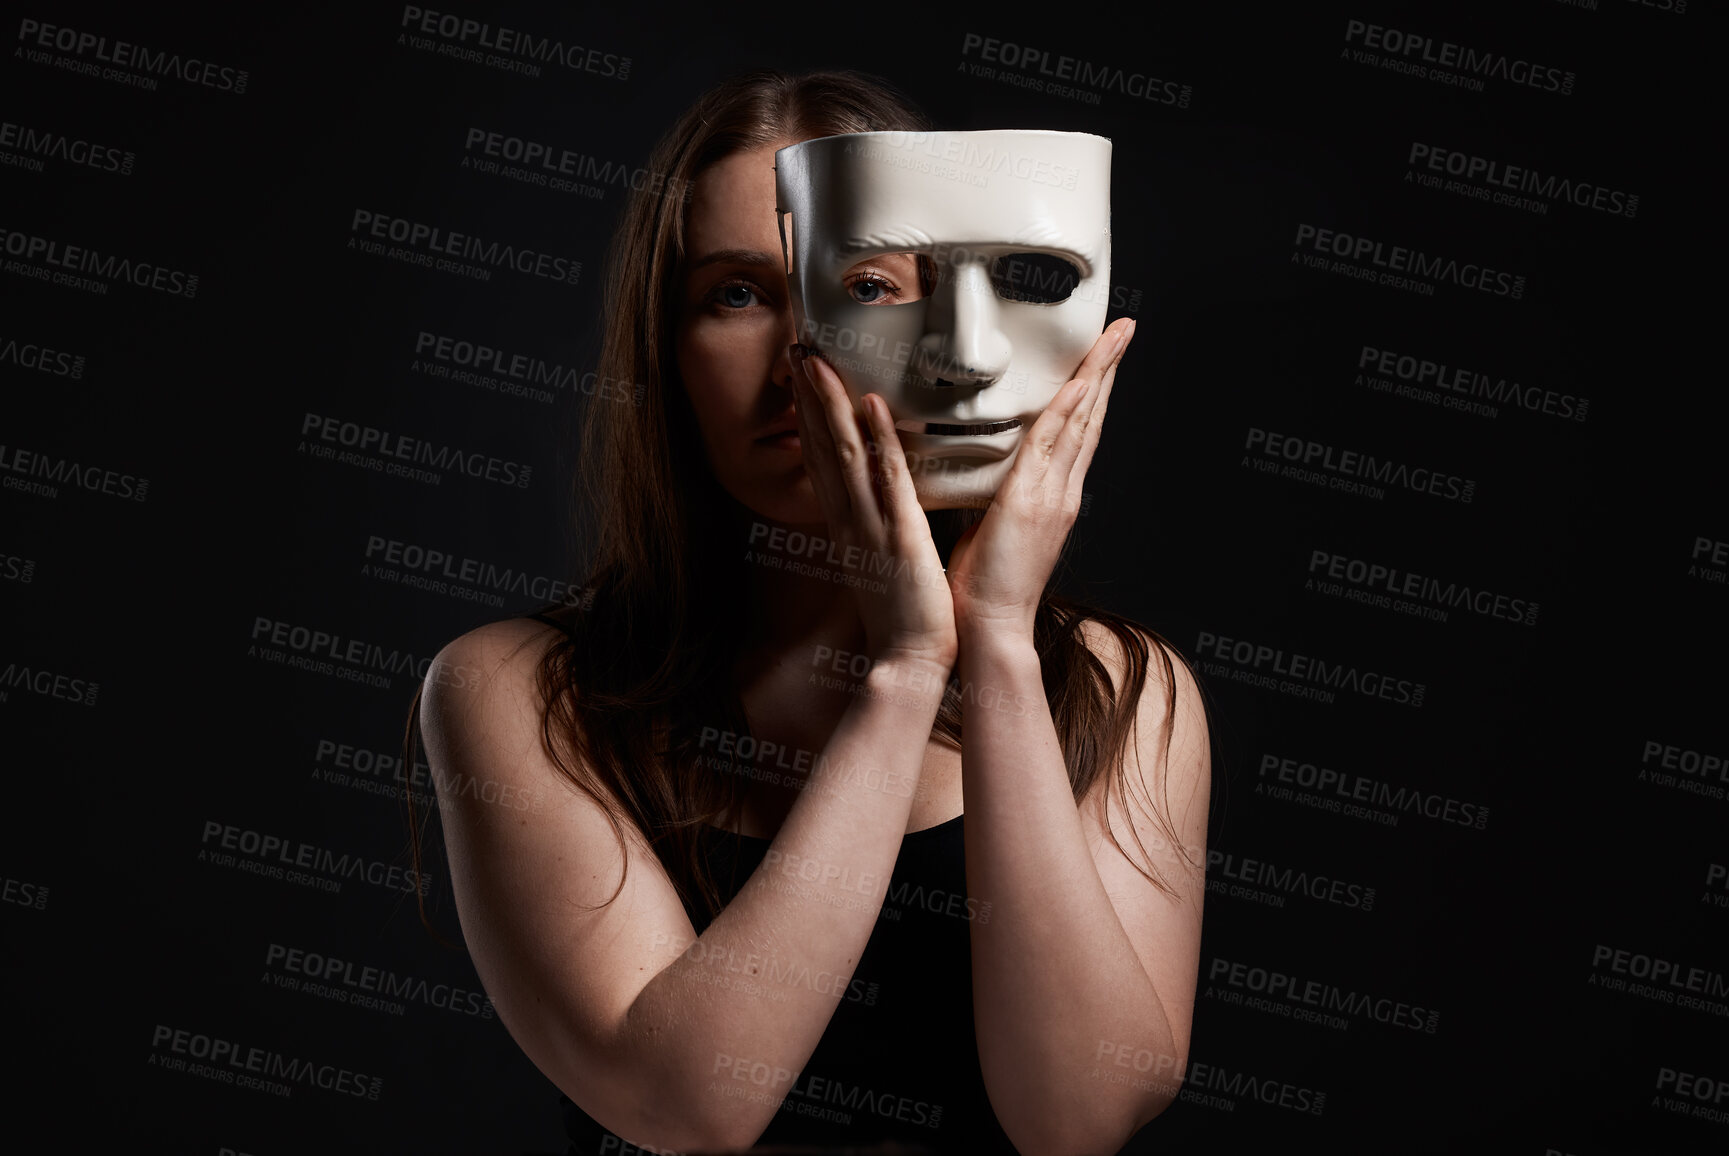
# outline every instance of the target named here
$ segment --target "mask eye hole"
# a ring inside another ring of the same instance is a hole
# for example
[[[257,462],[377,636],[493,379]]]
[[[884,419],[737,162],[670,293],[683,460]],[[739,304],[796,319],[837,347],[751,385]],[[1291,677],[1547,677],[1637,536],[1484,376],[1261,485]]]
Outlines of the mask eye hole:
[[[991,266],[992,283],[997,294],[1005,300],[1043,304],[1053,304],[1066,300],[1075,290],[1081,277],[1080,267],[1065,258],[1051,254],[1026,252],[1006,254],[995,258]]]

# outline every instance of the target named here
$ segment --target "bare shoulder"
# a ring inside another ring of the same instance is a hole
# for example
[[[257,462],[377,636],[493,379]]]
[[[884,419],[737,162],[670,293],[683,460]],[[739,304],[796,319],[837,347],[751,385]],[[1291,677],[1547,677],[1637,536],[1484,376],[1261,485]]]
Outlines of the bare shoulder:
[[[1211,780],[1211,743],[1202,691],[1182,655],[1168,650],[1147,631],[1133,628],[1147,650],[1146,675],[1135,709],[1135,728],[1124,754],[1124,766],[1098,776],[1082,802],[1096,832],[1103,836],[1107,802],[1128,799],[1134,811],[1131,822],[1143,845],[1171,862],[1168,836],[1175,833],[1192,854],[1204,846]],[[1082,638],[1108,671],[1119,694],[1126,692],[1129,658],[1118,633],[1094,618],[1081,622]],[[1119,804],[1110,808],[1109,825],[1131,847],[1135,842]],[[1111,784],[1121,771],[1122,791]],[[1177,854],[1174,861],[1183,862],[1188,856]]]
[[[423,680],[422,719],[445,724],[461,718],[530,712],[538,717],[540,705],[536,689],[539,666],[549,645],[559,636],[555,627],[530,618],[510,618],[481,625],[448,642],[435,656]]]
[[[558,629],[546,623],[525,617],[515,617],[482,624],[448,642],[437,654],[426,679],[427,693],[431,694],[435,686],[461,685],[471,671],[477,680],[484,675],[502,676],[507,680],[534,674],[549,645],[558,638]]]
[[[1200,689],[1183,656],[1167,649],[1147,631],[1134,627],[1134,632],[1147,649],[1146,679],[1137,706],[1137,726],[1163,727],[1170,703],[1174,700],[1173,727],[1199,732],[1199,737],[1206,738],[1206,714]],[[1118,633],[1097,619],[1087,618],[1080,625],[1082,636],[1089,649],[1105,666],[1120,693],[1127,681],[1128,656]]]
[[[477,774],[494,783],[493,792],[509,789],[539,796],[555,784],[542,751],[545,707],[539,687],[540,664],[559,631],[535,619],[513,618],[483,624],[450,641],[436,654],[421,683],[420,726],[436,784],[444,786]],[[445,789],[447,808],[461,794]]]

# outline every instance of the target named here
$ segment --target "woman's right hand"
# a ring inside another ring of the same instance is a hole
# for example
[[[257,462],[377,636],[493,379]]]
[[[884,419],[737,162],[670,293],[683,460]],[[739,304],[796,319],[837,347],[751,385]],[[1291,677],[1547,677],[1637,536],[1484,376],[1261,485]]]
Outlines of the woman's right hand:
[[[844,565],[843,572],[852,575],[870,655],[874,661],[901,659],[936,663],[947,673],[959,654],[953,599],[885,400],[877,393],[863,397],[864,422],[856,418],[844,383],[816,351],[796,345],[792,352],[795,403],[803,462],[841,558],[859,558]]]

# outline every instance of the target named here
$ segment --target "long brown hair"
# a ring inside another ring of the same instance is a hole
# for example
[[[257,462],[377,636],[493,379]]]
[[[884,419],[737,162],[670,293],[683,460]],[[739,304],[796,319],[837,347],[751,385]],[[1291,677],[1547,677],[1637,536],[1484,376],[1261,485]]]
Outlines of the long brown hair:
[[[727,537],[741,509],[708,473],[696,421],[679,382],[673,348],[677,265],[683,254],[686,202],[667,190],[686,191],[708,166],[732,154],[776,142],[855,132],[929,129],[927,119],[886,82],[854,72],[821,72],[798,76],[760,70],[723,83],[703,95],[659,142],[647,165],[665,181],[630,200],[609,254],[598,380],[637,384],[638,406],[591,398],[583,415],[576,495],[581,537],[592,547],[580,607],[558,602],[541,611],[566,627],[539,661],[543,748],[562,773],[607,812],[623,854],[627,819],[648,839],[690,913],[717,914],[723,903],[699,843],[700,828],[736,806],[748,781],[748,765],[732,756],[721,774],[703,731],[749,735],[748,721],[731,679],[731,662],[743,641],[740,617],[748,580],[742,541]],[[1176,699],[1174,662],[1187,662],[1167,640],[1121,616],[1055,594],[1060,563],[1036,612],[1034,640],[1041,662],[1044,688],[1077,803],[1100,775],[1122,766],[1153,651],[1163,667],[1166,704],[1164,746],[1168,758]],[[1128,677],[1118,688],[1081,634],[1087,618],[1107,627],[1121,642]],[[962,690],[955,677],[940,706],[931,736],[957,752],[961,749]],[[983,509],[931,511],[933,535],[943,557]],[[405,766],[417,765],[419,696],[416,692],[405,736]],[[1146,796],[1169,845],[1193,862],[1167,815]],[[409,795],[409,823],[415,870],[420,870],[420,832]],[[1128,814],[1126,776],[1118,771],[1110,789]],[[1160,875],[1140,869],[1157,887],[1176,894]]]

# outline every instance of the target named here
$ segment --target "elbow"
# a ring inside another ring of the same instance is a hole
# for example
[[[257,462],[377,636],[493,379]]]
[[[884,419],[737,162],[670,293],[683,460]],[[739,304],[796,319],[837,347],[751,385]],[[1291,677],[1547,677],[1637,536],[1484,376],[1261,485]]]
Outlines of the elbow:
[[[578,1089],[573,1082],[562,1087],[566,1095],[589,1115],[629,1146],[620,1151],[699,1153],[745,1150],[756,1144],[780,1107],[778,1098],[771,1106],[761,1096],[737,1097],[724,1094],[710,1074],[689,1064],[660,1062],[632,1063],[623,1049],[613,1052],[614,1062],[604,1088],[589,1082]]]
[[[705,1153],[744,1150],[756,1145],[779,1113],[788,1084],[798,1073],[775,1067],[775,1083],[766,1087],[755,1082],[755,1067],[716,1045],[712,1031],[690,1021],[687,1009],[664,997],[659,975],[641,989],[624,1012],[588,1038],[580,1050],[572,1048],[573,1030],[556,1034],[551,1066],[541,1065],[542,1072],[561,1074],[553,1082],[586,1114],[629,1146],[619,1152]]]
[[[1039,1121],[1021,1120],[1013,1127],[999,1116],[999,1120],[1016,1150],[1026,1156],[1117,1156],[1136,1135],[1175,1101],[1178,1088],[1173,1086],[1148,1093],[1131,1104],[1103,1106],[1093,1102],[1087,1115]]]
[[[1112,1126],[1110,1122],[1096,1119],[1066,1121],[1048,1120],[1036,1124],[1025,1122],[1013,1127],[999,1116],[999,1121],[1015,1150],[1023,1156],[1117,1156],[1135,1130]]]
[[[622,1145],[620,1152],[692,1154],[744,1151],[753,1147],[763,1128],[745,1131],[734,1128],[707,1126],[681,1126],[661,1118],[650,1124],[645,1122],[644,1129],[609,1129]]]
[[[1135,1116],[1127,1134],[1120,1142],[1124,1145],[1165,1111],[1176,1101],[1180,1088],[1180,1079],[1176,1086],[1149,1096],[1140,1106],[1140,1110]]]
[[[1179,1058],[1173,1075],[1169,1079],[1149,1082],[1142,1090],[1144,1094],[1132,1106],[1131,1120],[1127,1125],[1127,1131],[1118,1141],[1119,1148],[1127,1144],[1132,1138],[1168,1109],[1178,1099],[1187,1071],[1185,1056]]]
[[[708,1153],[748,1149],[757,1142],[769,1121],[744,1118],[743,1114],[713,1111],[713,1105],[693,1101],[692,1097],[670,1096],[664,1087],[626,1106],[615,1106],[613,1111],[592,1110],[578,1102],[593,1118],[626,1145],[620,1152]],[[707,1100],[712,1098],[699,1091],[694,1099]]]
[[[750,1066],[695,1038],[673,1039],[665,1033],[644,1026],[640,1018],[618,1036],[618,1045],[608,1049],[619,1075],[629,1083],[621,1096],[623,1112],[641,1138],[612,1129],[647,1152],[688,1153],[734,1152],[754,1147],[780,1111],[785,1087],[772,1088],[731,1078]],[[640,1014],[640,1005],[635,1005],[632,1014]]]
[[[1021,1149],[1022,1152],[1035,1151],[1066,1156],[1117,1156],[1128,1146],[1135,1136],[1163,1111],[1170,1101],[1162,1099],[1157,1105],[1126,1119],[1118,1117],[1108,1121],[1091,1121],[1042,1148],[1036,1149]]]
[[[648,1130],[659,1134],[653,1145],[638,1144],[645,1150],[675,1153],[700,1153],[744,1151],[756,1145],[773,1117],[736,1109],[715,1111],[711,1105],[704,1111],[704,1105],[687,1103],[688,1114],[669,1122],[664,1114],[666,1106],[662,1099],[645,1106],[643,1119]],[[710,1094],[699,1091],[698,1096],[706,1100],[715,1098]],[[652,1118],[657,1123],[647,1125]]]

